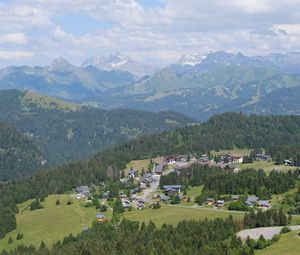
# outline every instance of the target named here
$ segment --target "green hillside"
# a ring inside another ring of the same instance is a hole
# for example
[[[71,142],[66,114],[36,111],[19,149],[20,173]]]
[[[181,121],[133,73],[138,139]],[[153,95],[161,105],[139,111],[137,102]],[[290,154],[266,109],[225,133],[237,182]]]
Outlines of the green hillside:
[[[37,146],[35,145],[30,136],[22,134],[21,132],[10,126],[0,122],[0,182],[6,182],[4,181],[19,179],[30,174],[38,168],[42,167],[42,163],[44,159],[43,155]]]
[[[128,107],[136,109],[152,109],[156,111],[163,109],[167,109],[182,113],[195,119],[204,120],[208,119],[212,115],[230,111],[263,114],[300,114],[300,106],[296,96],[300,90],[300,78],[299,74],[294,74],[286,73],[279,69],[273,67],[263,66],[244,66],[220,64],[204,72],[200,72],[196,70],[186,71],[183,66],[181,71],[169,67],[162,70],[158,73],[144,81],[139,81],[132,85],[127,85],[117,90],[105,92],[103,96],[99,95],[98,105],[112,108],[117,106]]]
[[[124,142],[139,135],[155,133],[184,126],[194,121],[182,115],[170,112],[163,112],[157,113],[135,110],[126,109],[106,110],[92,108],[77,105],[53,98],[44,96],[29,92],[21,92],[13,90],[0,92],[0,120],[8,123],[20,129],[21,131],[30,135],[35,143],[39,146],[46,158],[48,165],[58,164],[89,157],[98,152],[113,145]]]
[[[255,254],[260,255],[284,255],[282,254],[291,255],[298,255],[300,251],[300,237],[298,236],[296,231],[292,231],[292,232],[285,234],[282,235],[279,241],[270,246],[265,249],[257,251]]]
[[[19,212],[17,215],[17,220],[18,228],[8,234],[4,239],[0,239],[0,247],[7,250],[13,249],[21,244],[32,244],[38,247],[43,240],[49,247],[55,242],[63,239],[63,238],[71,233],[75,234],[80,233],[83,229],[91,226],[96,214],[97,210],[93,207],[88,208],[84,207],[84,202],[77,200],[69,194],[67,195],[52,195],[46,198],[43,204],[44,208],[39,210],[30,211],[28,207],[31,201],[30,200],[23,203],[18,206]],[[25,236],[20,240],[16,240],[17,234],[21,233]],[[9,237],[13,237],[14,241],[12,244],[8,244]],[[60,205],[56,205],[56,201],[58,198],[60,202]],[[72,205],[67,205],[67,201],[71,201]]]

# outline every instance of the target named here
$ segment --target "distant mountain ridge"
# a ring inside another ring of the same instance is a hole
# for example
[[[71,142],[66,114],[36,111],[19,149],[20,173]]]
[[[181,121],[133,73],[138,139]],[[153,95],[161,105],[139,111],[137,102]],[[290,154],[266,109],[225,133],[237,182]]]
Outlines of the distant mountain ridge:
[[[0,70],[0,90],[12,89],[27,90],[31,90],[42,94],[61,98],[76,102],[81,101],[88,101],[94,99],[104,91],[109,89],[131,83],[139,79],[134,73],[125,70],[136,68],[137,72],[142,72],[143,68],[143,65],[127,57],[121,56],[127,60],[127,64],[108,68],[101,70],[96,66],[89,64],[84,65],[84,67],[78,67],[71,64],[62,57],[57,58],[49,65],[44,67],[14,66],[8,67]],[[110,59],[114,59],[112,55]],[[117,61],[115,58],[115,65]]]
[[[116,106],[121,107],[127,107],[139,109],[166,110],[173,110],[184,114],[196,119],[204,120],[214,114],[229,111],[240,111],[248,113],[269,114],[300,114],[300,102],[296,96],[300,89],[300,53],[275,54],[271,54],[267,56],[248,57],[240,53],[234,54],[223,52],[209,53],[205,58],[200,60],[194,59],[197,63],[187,64],[187,62],[168,66],[153,76],[122,87],[117,90],[104,92],[102,97],[98,100],[100,106],[105,105],[112,108]],[[106,98],[110,98],[108,103]]]
[[[108,58],[101,56],[95,56],[90,58],[83,62],[82,67],[93,66],[101,70],[105,70],[110,71],[115,70],[129,72],[138,77],[141,78],[146,75],[151,75],[154,73],[154,69],[147,65],[142,64],[134,60],[127,56],[118,53],[114,54],[111,54]]]
[[[300,114],[300,103],[297,96],[300,89],[300,52],[291,52],[284,54],[274,53],[264,56],[246,56],[241,53],[234,54],[222,51],[221,52],[188,54],[182,57],[179,62],[168,66],[155,73],[146,71],[145,66],[121,54],[115,54],[108,57],[93,57],[89,59],[80,67],[72,65],[62,58],[58,58],[50,65],[46,67],[10,67],[0,70],[0,90],[9,89],[31,90],[43,94],[65,99],[69,101],[86,104],[93,104],[105,109],[122,108],[128,108],[159,111],[176,111],[195,119],[204,120],[214,114],[229,111],[240,111],[248,113],[269,114]]]

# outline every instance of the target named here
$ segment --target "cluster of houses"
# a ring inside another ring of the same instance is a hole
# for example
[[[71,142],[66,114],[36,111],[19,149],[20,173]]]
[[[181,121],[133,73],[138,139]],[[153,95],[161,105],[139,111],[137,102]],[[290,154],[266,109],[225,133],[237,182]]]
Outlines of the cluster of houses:
[[[171,197],[175,195],[179,195],[179,198],[182,199],[183,197],[180,193],[181,189],[181,185],[164,185],[163,188],[163,194],[157,194],[153,195],[152,199],[156,200],[158,203],[158,201],[165,202],[171,199]]]
[[[144,208],[145,207],[145,203],[147,202],[145,199],[137,198],[133,196],[130,200],[130,202],[127,197],[121,198],[123,208],[127,209],[131,207],[134,207],[140,210]]]
[[[256,154],[255,159],[257,161],[266,161],[271,160],[271,156],[270,155],[262,154]]]
[[[247,206],[252,207],[256,206],[260,208],[270,208],[270,201],[268,200],[260,200],[258,197],[254,196],[248,196],[247,201],[246,199],[245,203]],[[225,204],[225,200],[218,200],[216,201],[212,198],[207,198],[205,204],[208,205],[214,205],[219,208],[224,206]],[[238,195],[232,195],[231,197],[231,201],[238,201],[240,198],[240,196]]]
[[[270,206],[270,201],[268,200],[260,200],[258,197],[254,196],[249,196],[246,201],[247,202],[245,202],[247,206],[252,207],[253,207],[257,205],[258,207],[265,208],[269,208]]]

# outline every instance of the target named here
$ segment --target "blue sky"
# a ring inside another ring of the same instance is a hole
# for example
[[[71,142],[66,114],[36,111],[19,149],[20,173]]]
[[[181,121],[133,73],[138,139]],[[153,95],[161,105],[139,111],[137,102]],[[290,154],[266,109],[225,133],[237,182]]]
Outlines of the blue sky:
[[[136,60],[155,66],[161,66],[176,62],[184,53],[199,53],[204,55],[212,51],[223,50],[231,52],[241,52],[247,55],[265,55],[271,52],[277,52],[300,51],[300,0],[277,0],[275,5],[273,0],[209,0],[93,0],[1,0],[0,5],[0,67],[11,65],[48,65],[55,57],[62,56],[75,65],[79,65],[87,58],[94,55],[106,55],[116,52],[120,52],[131,57]]]

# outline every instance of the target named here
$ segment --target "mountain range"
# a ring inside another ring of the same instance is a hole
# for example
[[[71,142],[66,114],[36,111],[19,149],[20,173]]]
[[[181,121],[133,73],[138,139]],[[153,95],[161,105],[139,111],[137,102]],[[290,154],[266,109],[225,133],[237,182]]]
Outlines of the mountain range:
[[[240,53],[234,54],[226,52],[214,52],[206,55],[200,53],[185,55],[175,64],[170,65],[158,71],[119,53],[105,57],[93,57],[85,61],[80,67],[72,65],[62,58],[58,58],[51,65],[44,67],[8,67],[0,70],[0,90],[9,89],[32,90],[42,94],[57,97],[74,102],[85,104],[92,104],[106,109],[121,108],[128,108],[159,111],[176,111],[199,120],[203,120],[216,113],[231,111],[239,111],[249,113],[272,114],[300,114],[300,103],[298,97],[300,90],[300,52],[290,52],[285,54],[273,53],[266,56],[246,56]]]

